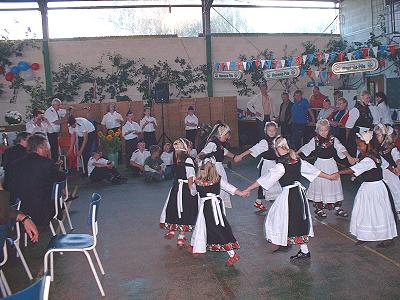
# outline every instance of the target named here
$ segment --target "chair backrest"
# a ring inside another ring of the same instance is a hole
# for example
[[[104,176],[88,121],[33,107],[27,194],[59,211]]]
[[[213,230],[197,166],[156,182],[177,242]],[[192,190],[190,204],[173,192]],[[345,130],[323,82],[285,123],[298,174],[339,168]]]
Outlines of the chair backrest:
[[[40,279],[27,288],[12,295],[4,299],[13,300],[23,300],[27,299],[32,300],[46,300],[48,299],[51,277],[52,276],[46,275]]]
[[[56,182],[53,184],[52,197],[53,202],[55,207],[55,213],[53,217],[53,218],[57,218],[62,208],[64,203],[63,196],[63,191],[66,187],[66,180],[64,181]]]
[[[98,210],[101,198],[101,197],[99,194],[95,193],[93,193],[90,200],[90,204],[88,220],[88,224],[92,226],[93,235],[95,240],[98,232],[98,227],[97,223],[98,217]]]

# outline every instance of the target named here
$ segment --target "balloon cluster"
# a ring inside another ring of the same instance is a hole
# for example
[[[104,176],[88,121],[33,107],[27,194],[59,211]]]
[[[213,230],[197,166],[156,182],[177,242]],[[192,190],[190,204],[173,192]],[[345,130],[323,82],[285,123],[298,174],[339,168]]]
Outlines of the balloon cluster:
[[[11,81],[14,79],[15,75],[19,74],[22,71],[27,71],[30,69],[32,69],[34,71],[39,70],[40,66],[38,63],[34,63],[30,64],[26,61],[20,61],[16,66],[12,66],[9,71],[5,72],[5,70],[3,66],[0,66],[0,74],[4,74],[5,78],[7,81]]]

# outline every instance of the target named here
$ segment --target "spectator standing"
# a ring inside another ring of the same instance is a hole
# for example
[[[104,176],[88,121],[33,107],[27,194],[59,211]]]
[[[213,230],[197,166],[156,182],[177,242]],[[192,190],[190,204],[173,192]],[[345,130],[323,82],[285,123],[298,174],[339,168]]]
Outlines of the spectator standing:
[[[387,104],[387,98],[384,92],[377,92],[375,96],[377,106],[377,110],[379,115],[379,123],[386,125],[393,125],[393,119],[392,121],[390,110]]]
[[[260,86],[260,93],[256,95],[248,102],[247,107],[248,110],[256,115],[257,137],[259,142],[264,138],[264,130],[265,124],[271,120],[270,117],[272,109],[271,108],[271,101],[270,97],[268,93],[268,87],[266,83],[262,83]]]
[[[122,134],[125,141],[125,157],[128,167],[129,165],[129,160],[132,155],[132,154],[137,148],[138,139],[140,132],[141,134],[141,129],[138,123],[133,120],[133,113],[132,111],[128,111],[126,115],[127,120],[123,127],[122,128]]]
[[[46,110],[44,114],[44,118],[48,121],[50,125],[47,130],[47,135],[50,146],[51,152],[51,157],[54,161],[58,161],[59,157],[59,145],[58,140],[61,127],[60,125],[66,123],[66,110],[60,108],[62,103],[60,99],[54,98],[52,101],[51,106]]]
[[[370,106],[371,96],[368,91],[363,91],[360,95],[360,100],[356,102],[355,106],[349,111],[349,116],[345,126],[346,130],[347,149],[351,156],[355,157],[357,150],[356,139],[357,133],[361,133],[372,129],[373,125],[379,123],[378,117]]]
[[[187,115],[184,120],[186,133],[186,139],[187,139],[192,142],[193,146],[194,147],[195,147],[195,143],[197,131],[198,123],[198,119],[196,115],[194,115],[194,110],[193,106],[189,106],[188,109]]]
[[[291,113],[292,117],[292,147],[297,151],[301,147],[302,143],[302,138],[305,134],[306,126],[308,123],[308,112],[310,105],[307,99],[303,98],[303,94],[301,90],[296,90],[294,94],[294,101],[292,107]]]
[[[157,123],[156,119],[152,116],[151,115],[151,108],[149,107],[145,107],[144,110],[144,115],[142,119],[140,121],[140,126],[142,133],[143,131],[143,136],[146,146],[149,147],[153,145],[157,144],[156,136],[155,131],[157,127]]]
[[[71,115],[68,120],[69,128],[69,132],[71,135],[71,142],[67,157],[73,153],[76,142],[76,138],[78,138],[78,150],[76,154],[78,158],[82,155],[83,161],[83,166],[85,174],[88,174],[87,166],[91,153],[94,151],[96,143],[96,134],[94,125],[88,120],[80,117],[76,118]]]
[[[33,119],[26,123],[26,131],[31,134],[40,133],[44,134],[46,136],[50,124],[44,116],[44,111],[40,109],[36,109],[33,113]]]
[[[282,101],[279,112],[278,123],[281,129],[281,135],[285,137],[285,138],[289,138],[291,134],[292,112],[292,107],[293,103],[289,100],[289,95],[286,91],[281,94]]]
[[[116,110],[115,103],[110,103],[108,106],[108,112],[104,115],[102,120],[101,123],[107,130],[111,130],[115,131],[119,129],[124,120],[122,116]]]

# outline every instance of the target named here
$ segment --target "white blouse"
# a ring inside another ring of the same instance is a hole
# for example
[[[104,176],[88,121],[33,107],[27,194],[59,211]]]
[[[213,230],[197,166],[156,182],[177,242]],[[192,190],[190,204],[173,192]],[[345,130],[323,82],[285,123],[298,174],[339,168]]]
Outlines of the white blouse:
[[[102,120],[101,123],[101,124],[106,126],[107,129],[119,128],[120,127],[123,120],[122,115],[115,111],[113,113],[109,112],[104,115]],[[119,120],[121,121],[118,121]]]
[[[377,109],[379,116],[379,123],[384,124],[388,124],[392,125],[393,124],[393,120],[391,119],[391,115],[389,107],[382,101],[382,102],[377,105]]]
[[[208,142],[207,144],[201,152],[205,154],[208,154],[216,151],[217,149],[217,145],[213,142]],[[230,152],[225,148],[224,149],[224,155],[225,155]]]
[[[256,157],[263,153],[263,152],[268,151],[269,147],[268,146],[268,142],[264,139],[262,139],[262,140],[249,149],[250,153],[253,157]]]
[[[127,121],[122,128],[122,134],[125,140],[131,140],[138,137],[138,133],[142,132],[141,131],[139,124],[133,121],[131,122]],[[135,132],[127,134],[126,133],[132,130]]]
[[[313,138],[306,144],[302,146],[299,150],[301,152],[306,156],[309,156],[315,149],[315,139]],[[334,147],[337,153],[337,154],[340,159],[344,159],[346,157],[343,153],[347,151],[346,149],[336,137],[334,137]]]
[[[377,168],[377,166],[375,162],[370,158],[368,157],[366,157],[354,165],[349,168],[353,170],[355,176],[359,176],[365,172],[375,168]]]
[[[185,126],[185,130],[188,130],[197,129],[198,123],[198,118],[194,115],[187,115],[184,120]],[[191,125],[186,125],[186,123],[192,123],[196,124],[195,126]]]
[[[153,123],[149,123],[152,122],[153,122],[157,125],[156,119],[154,117],[150,116],[144,116],[140,121],[140,128],[141,128],[143,132],[153,132],[155,131],[155,127]],[[145,126],[143,125],[147,122],[150,122]]]
[[[272,168],[264,175],[260,177],[257,181],[263,188],[267,190],[271,188],[285,173],[285,168],[282,163],[278,163]],[[320,175],[321,171],[306,161],[301,160],[301,175],[311,182]]]

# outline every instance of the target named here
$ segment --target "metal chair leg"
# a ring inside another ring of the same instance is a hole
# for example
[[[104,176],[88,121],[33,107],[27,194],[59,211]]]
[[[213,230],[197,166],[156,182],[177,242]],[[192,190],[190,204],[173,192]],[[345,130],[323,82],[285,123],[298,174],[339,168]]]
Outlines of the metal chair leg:
[[[94,266],[91,258],[88,252],[87,251],[83,251],[83,252],[87,258],[88,261],[97,284],[102,296],[104,297],[105,295],[104,291],[98,276]]]
[[[8,296],[6,291],[5,288],[4,284],[0,276],[0,289],[2,294],[2,298],[6,298]]]
[[[50,269],[51,277],[51,281],[54,281],[54,254],[52,251],[50,254]]]
[[[65,211],[66,215],[69,225],[71,231],[74,229],[72,223],[69,212],[68,206],[65,204]]]
[[[58,220],[59,226],[62,234],[66,234],[66,231],[63,223],[62,220]]]
[[[16,242],[14,245],[21,261],[30,280],[34,279],[29,268],[22,252],[18,244]]]
[[[24,234],[24,246],[26,249],[28,242],[28,236],[26,232]]]
[[[4,274],[2,270],[0,270],[0,274],[1,280],[4,285],[6,292],[8,295],[8,296],[12,294],[12,293],[9,286]]]
[[[105,275],[105,271],[104,270],[101,262],[97,252],[95,248],[93,250],[94,255],[96,259],[100,270],[102,275]]]
[[[49,225],[53,236],[57,235],[56,234],[56,233],[53,226],[52,222],[50,220],[50,224]]]

